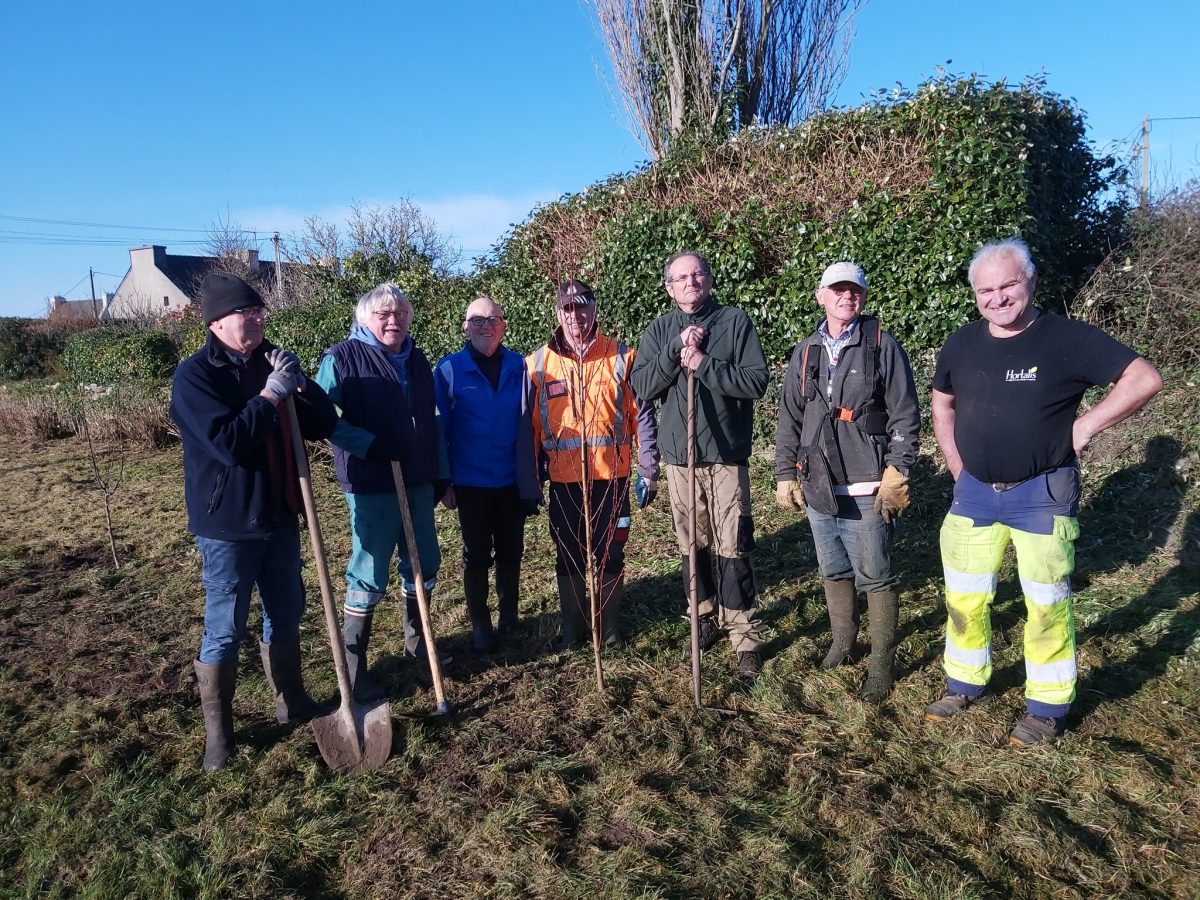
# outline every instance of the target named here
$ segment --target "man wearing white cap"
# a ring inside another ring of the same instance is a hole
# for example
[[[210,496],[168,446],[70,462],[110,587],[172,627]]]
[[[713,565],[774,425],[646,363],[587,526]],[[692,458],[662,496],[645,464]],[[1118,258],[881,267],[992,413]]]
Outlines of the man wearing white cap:
[[[857,593],[867,593],[872,656],[862,699],[880,704],[891,690],[898,614],[897,582],[891,559],[895,519],[909,505],[908,476],[917,456],[920,414],[911,368],[905,352],[891,336],[883,332],[877,317],[861,314],[868,290],[865,272],[853,262],[838,262],[825,269],[815,298],[826,314],[816,332],[797,345],[785,376],[776,441],[777,503],[785,508],[808,513],[831,622],[832,646],[820,667],[830,669],[852,657],[859,623]]]

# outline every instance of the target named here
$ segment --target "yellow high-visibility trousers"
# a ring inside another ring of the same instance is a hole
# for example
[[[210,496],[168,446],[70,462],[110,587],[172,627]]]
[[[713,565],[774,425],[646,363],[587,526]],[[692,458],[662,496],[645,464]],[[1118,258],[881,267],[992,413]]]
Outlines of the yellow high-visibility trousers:
[[[944,663],[949,690],[977,697],[992,674],[990,608],[996,592],[997,575],[1010,539],[1014,546],[1027,615],[1024,637],[1027,707],[1033,715],[1060,717],[1066,714],[1076,694],[1075,632],[1070,579],[1074,566],[1074,542],[1080,533],[1076,517],[1054,515],[1051,534],[1032,533],[998,522],[976,526],[975,520],[952,512],[946,516],[939,536],[945,579],[948,614]]]

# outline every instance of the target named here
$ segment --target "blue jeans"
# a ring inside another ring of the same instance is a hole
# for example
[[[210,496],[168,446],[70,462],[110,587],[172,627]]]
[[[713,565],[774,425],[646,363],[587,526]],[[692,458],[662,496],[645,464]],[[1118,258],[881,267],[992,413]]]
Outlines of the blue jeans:
[[[899,578],[892,573],[891,554],[895,526],[885,522],[874,509],[874,496],[853,497],[838,495],[838,512],[836,516],[825,515],[808,506],[807,517],[812,531],[821,576],[828,580],[854,580],[857,591],[866,593],[895,589]]]
[[[246,636],[251,594],[257,585],[264,618],[262,641],[269,645],[275,636],[288,637],[298,633],[305,606],[298,528],[276,531],[267,539],[229,541],[196,536],[195,541],[202,558],[202,579],[206,599],[204,629],[198,660],[206,664],[217,664],[236,660],[240,643]]]
[[[390,568],[393,555],[397,557],[397,569],[402,579],[402,589],[409,594],[415,592],[413,569],[399,505],[395,493],[371,494],[345,494],[349,508],[352,537],[352,550],[346,573],[347,589],[344,609],[360,614],[372,611],[385,594],[390,578]],[[434,514],[433,485],[426,483],[407,487],[407,495],[422,575],[427,589],[434,587],[441,562]]]

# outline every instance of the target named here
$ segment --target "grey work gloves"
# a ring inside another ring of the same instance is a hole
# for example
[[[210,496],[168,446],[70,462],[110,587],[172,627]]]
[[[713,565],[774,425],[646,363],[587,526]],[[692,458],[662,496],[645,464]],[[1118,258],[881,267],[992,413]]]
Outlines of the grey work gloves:
[[[273,372],[268,377],[265,389],[281,402],[297,390],[304,390],[306,379],[301,370],[299,359],[293,352],[277,348],[266,353],[266,359],[273,367]]]
[[[264,389],[269,393],[280,403],[297,391],[300,387],[303,375],[297,372],[275,370],[268,377]]]
[[[803,514],[806,509],[803,491],[801,484],[798,480],[777,482],[776,497],[777,506]]]
[[[889,464],[884,470],[879,488],[874,501],[874,509],[885,521],[890,523],[892,519],[901,515],[910,503],[910,497],[908,484],[909,478],[893,466]]]

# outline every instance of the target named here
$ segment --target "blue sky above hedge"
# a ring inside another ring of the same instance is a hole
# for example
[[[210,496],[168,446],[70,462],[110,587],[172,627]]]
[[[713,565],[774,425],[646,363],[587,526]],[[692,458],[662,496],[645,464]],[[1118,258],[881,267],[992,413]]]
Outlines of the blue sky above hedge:
[[[311,213],[338,221],[353,199],[371,204],[411,196],[460,241],[469,256],[479,254],[534,205],[636,165],[644,156],[604,91],[605,62],[587,10],[567,0],[509,3],[212,3],[184,6],[125,2],[77,3],[16,4],[6,15],[5,88],[0,94],[0,216],[139,226],[131,229],[99,229],[0,218],[0,315],[39,315],[49,294],[87,295],[87,266],[97,268],[97,290],[113,289],[128,266],[127,247],[153,240],[178,253],[196,252],[204,230],[221,216],[257,230],[266,258],[272,230],[292,231]],[[975,2],[874,0],[859,17],[849,74],[837,101],[856,106],[876,88],[917,84],[940,67],[1014,81],[1045,70],[1049,89],[1079,101],[1095,141],[1129,149],[1146,114],[1159,118],[1200,114],[1191,90],[1200,73],[1192,46],[1200,16],[1193,4],[1154,0],[1131,7],[1114,2],[1008,3],[1005,21]],[[1159,122],[1152,136],[1155,179],[1178,179],[1200,171],[1200,122]],[[111,240],[106,244],[40,246],[34,232]]]

